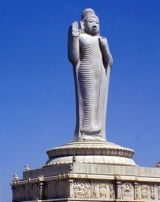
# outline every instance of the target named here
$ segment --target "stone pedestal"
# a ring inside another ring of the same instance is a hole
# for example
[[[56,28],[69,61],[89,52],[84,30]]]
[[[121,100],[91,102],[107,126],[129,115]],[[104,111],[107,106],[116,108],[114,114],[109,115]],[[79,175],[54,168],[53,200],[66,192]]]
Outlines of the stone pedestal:
[[[94,163],[101,164],[124,165],[128,165],[132,166],[136,165],[132,158],[134,151],[130,149],[119,146],[110,142],[102,141],[77,141],[79,142],[74,142],[64,145],[63,146],[50,149],[47,152],[49,159],[45,165],[62,164],[71,163],[77,161],[75,162],[84,163]]]
[[[160,168],[144,168],[136,165],[132,158],[133,150],[121,147],[112,143],[104,142],[72,142],[74,143],[67,144],[61,147],[54,148],[47,151],[49,159],[43,167],[39,169],[23,171],[23,179],[16,179],[12,182],[13,198],[13,202],[31,201],[42,202],[53,202],[58,201],[63,202],[68,201],[85,202],[92,201],[96,202],[109,201],[118,201],[116,202],[125,201],[133,202],[152,201],[160,201]]]

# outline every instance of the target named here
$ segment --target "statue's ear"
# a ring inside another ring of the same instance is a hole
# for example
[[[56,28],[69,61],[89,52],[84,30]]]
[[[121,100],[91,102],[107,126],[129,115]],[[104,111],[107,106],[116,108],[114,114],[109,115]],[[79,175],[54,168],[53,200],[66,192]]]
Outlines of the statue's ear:
[[[80,27],[81,33],[84,33],[84,21],[82,21],[84,20],[80,21]]]

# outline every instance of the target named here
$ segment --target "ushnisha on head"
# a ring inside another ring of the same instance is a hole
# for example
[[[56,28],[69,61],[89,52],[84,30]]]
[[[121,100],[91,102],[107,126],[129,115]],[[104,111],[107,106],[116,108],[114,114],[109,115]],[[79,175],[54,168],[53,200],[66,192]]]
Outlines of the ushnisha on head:
[[[94,36],[95,35],[99,35],[99,19],[97,15],[96,17],[95,11],[93,9],[89,8],[88,8],[84,10],[81,17],[81,27],[83,32]]]

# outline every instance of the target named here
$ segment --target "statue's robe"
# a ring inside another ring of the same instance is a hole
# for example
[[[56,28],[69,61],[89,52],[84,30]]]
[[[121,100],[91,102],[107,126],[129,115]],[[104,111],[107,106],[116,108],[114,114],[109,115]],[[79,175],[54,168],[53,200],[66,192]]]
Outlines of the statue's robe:
[[[104,65],[102,53],[99,42],[99,36],[93,36],[86,34],[81,34],[79,38],[80,57],[78,63],[74,69],[76,87],[77,115],[77,123],[75,132],[75,136],[79,139],[105,139],[105,124],[107,97],[107,87],[108,89],[107,80],[108,77],[106,69]]]

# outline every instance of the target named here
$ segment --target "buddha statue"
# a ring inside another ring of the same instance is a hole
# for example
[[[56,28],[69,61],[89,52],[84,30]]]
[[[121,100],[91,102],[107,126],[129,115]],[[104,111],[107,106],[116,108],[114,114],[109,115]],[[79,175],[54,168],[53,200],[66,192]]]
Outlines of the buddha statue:
[[[99,27],[99,19],[96,15],[93,9],[85,9],[82,14],[80,23],[76,22],[78,21],[73,22],[69,29],[68,42],[68,55],[69,59],[73,66],[74,78],[75,83],[76,101],[76,117],[75,140],[78,141],[90,140],[97,141],[105,141],[106,139],[105,128],[107,103],[110,71],[112,63],[112,58],[107,41],[105,37],[100,36]]]

